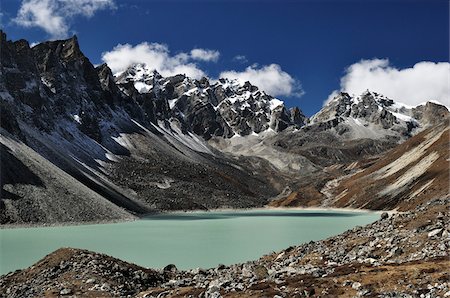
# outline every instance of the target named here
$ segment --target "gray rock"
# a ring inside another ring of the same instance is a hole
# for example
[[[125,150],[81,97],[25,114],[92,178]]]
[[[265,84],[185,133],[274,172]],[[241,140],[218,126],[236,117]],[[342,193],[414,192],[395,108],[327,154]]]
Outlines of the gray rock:
[[[258,280],[259,278],[259,280],[267,278],[269,276],[268,271],[266,267],[262,265],[258,265],[253,268],[253,270],[255,275]]]
[[[361,283],[357,282],[353,282],[355,283],[352,283],[352,287],[353,289],[357,290],[361,287]]]
[[[437,236],[438,236],[442,233],[443,229],[441,228],[437,229],[435,229],[428,233],[428,237],[431,238]]]
[[[72,292],[72,290],[68,288],[64,288],[66,289],[62,289],[60,292],[60,295],[70,295]]]
[[[170,264],[168,265],[163,268],[164,273],[165,272],[176,273],[178,271],[177,267],[173,264]]]
[[[108,283],[104,283],[100,286],[100,290],[103,291],[109,291],[111,288],[109,284]]]

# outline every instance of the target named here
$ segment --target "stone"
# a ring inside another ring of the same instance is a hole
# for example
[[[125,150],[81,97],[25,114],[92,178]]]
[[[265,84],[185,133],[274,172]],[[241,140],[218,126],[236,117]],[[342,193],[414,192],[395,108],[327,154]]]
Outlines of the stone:
[[[352,281],[348,280],[345,280],[342,285],[343,286],[345,287],[346,286],[352,285]]]
[[[166,266],[165,266],[163,270],[164,272],[168,272],[175,273],[179,270],[177,268],[174,264],[170,264]]]
[[[100,288],[101,291],[109,291],[111,289],[109,284],[107,283],[103,283],[101,287]]]
[[[441,228],[437,229],[435,229],[428,233],[428,237],[430,238],[435,236],[439,236],[439,234],[444,230]]]
[[[382,220],[387,219],[389,218],[389,216],[387,212],[383,212],[381,215],[381,219],[384,219]]]
[[[253,270],[257,279],[259,280],[267,278],[269,276],[268,271],[266,267],[262,265],[257,265]]]
[[[71,291],[73,290],[67,288],[63,289],[60,291],[60,295],[69,295],[73,292]]]

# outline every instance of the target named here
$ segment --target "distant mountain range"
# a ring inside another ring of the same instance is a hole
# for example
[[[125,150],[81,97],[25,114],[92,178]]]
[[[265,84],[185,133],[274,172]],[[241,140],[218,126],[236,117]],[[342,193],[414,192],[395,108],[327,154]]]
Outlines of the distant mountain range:
[[[375,158],[401,158],[400,154],[409,154],[406,145],[428,138],[424,131],[442,130],[449,114],[446,107],[431,102],[415,107],[407,107],[370,90],[356,97],[342,92],[309,119],[299,108],[287,108],[282,101],[267,94],[249,82],[242,84],[234,80],[222,79],[215,81],[204,78],[198,81],[181,74],[167,78],[141,64],[132,65],[122,73],[114,75],[106,64],[95,67],[80,50],[76,36],[67,40],[49,41],[30,47],[26,40],[8,41],[5,32],[0,33],[1,182],[0,223],[38,223],[122,220],[161,210],[178,210],[255,207],[270,204],[277,206],[308,206],[325,204],[383,209],[396,207],[404,198],[401,191],[395,197],[397,202],[364,203],[364,194],[357,192],[355,200],[342,188],[350,183],[342,177],[367,168],[361,173],[372,173],[372,167],[378,167]],[[414,180],[422,180],[411,189],[417,192],[435,176],[413,175]],[[425,158],[432,164],[442,161],[442,156],[431,160],[432,153],[425,150],[410,165]],[[409,187],[409,182],[392,182],[392,187]],[[356,177],[367,184],[373,181],[360,173]],[[414,136],[411,140],[390,152],[386,152]],[[329,194],[340,197],[330,201]]]

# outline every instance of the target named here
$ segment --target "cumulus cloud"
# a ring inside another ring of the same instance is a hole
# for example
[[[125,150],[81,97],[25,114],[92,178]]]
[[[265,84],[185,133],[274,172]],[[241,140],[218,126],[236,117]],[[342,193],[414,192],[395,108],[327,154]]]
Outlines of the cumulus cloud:
[[[276,96],[302,96],[304,93],[299,82],[286,72],[282,70],[280,66],[276,64],[271,64],[265,66],[259,67],[256,65],[248,66],[245,70],[240,72],[231,70],[232,71],[225,71],[220,74],[221,78],[235,79],[243,83],[248,81],[257,86],[269,94]]]
[[[417,63],[412,68],[398,69],[392,66],[388,59],[373,59],[371,60],[363,60],[348,67],[345,74],[341,79],[341,90],[349,93],[358,95],[368,89],[382,94],[388,97],[407,105],[415,106],[430,100],[438,101],[450,108],[450,64],[447,62],[434,63],[425,61]],[[332,94],[329,99],[334,95]]]
[[[102,60],[106,63],[116,75],[125,70],[131,65],[137,63],[145,63],[148,68],[156,70],[163,76],[171,76],[179,74],[183,74],[196,79],[200,79],[208,74],[195,63],[199,60],[213,62],[217,61],[220,55],[219,51],[197,48],[187,52],[183,52],[176,54],[172,54],[166,44],[143,42],[137,45],[123,44],[119,44],[110,51],[102,52]],[[219,77],[224,78],[236,79],[243,83],[248,81],[270,94],[276,96],[301,96],[303,93],[300,83],[283,70],[279,65],[275,64],[260,67],[256,64],[248,67],[242,72],[231,70],[220,73]]]
[[[37,27],[42,29],[54,38],[62,38],[67,37],[72,19],[76,16],[92,17],[97,10],[111,9],[115,9],[115,4],[113,0],[23,0],[16,16],[13,20],[14,23],[24,27]]]
[[[196,48],[196,49],[191,50],[190,54],[192,59],[196,60],[209,61],[217,62],[219,58],[220,54],[219,52],[215,50],[211,50],[207,49]]]
[[[193,60],[199,60],[197,55],[201,52],[209,53],[200,60],[208,61],[214,61],[213,57],[219,58],[219,52],[210,50],[199,49],[195,49],[188,53],[183,52],[175,55],[171,55],[168,46],[163,44],[143,42],[135,46],[128,44],[119,44],[111,50],[102,54],[102,60],[107,63],[113,72],[116,73],[123,71],[132,64],[137,63],[145,63],[151,69],[156,69],[162,76],[172,76],[178,74],[183,74],[198,79],[206,75]]]

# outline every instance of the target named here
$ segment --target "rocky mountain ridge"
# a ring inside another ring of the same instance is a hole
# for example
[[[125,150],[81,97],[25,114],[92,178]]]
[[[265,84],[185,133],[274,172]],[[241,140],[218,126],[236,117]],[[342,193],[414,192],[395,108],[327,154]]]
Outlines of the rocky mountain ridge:
[[[267,94],[249,82],[241,84],[235,80],[223,79],[214,82],[204,77],[199,80],[192,79],[181,74],[171,77],[164,78],[155,70],[151,70],[144,64],[134,64],[116,76],[116,83],[123,92],[132,96],[148,96],[153,100],[161,103],[155,116],[162,121],[166,120],[172,117],[177,119],[191,129],[191,131],[207,139],[216,136],[227,138],[237,135],[242,136],[259,133],[269,129],[280,132],[290,126],[302,127],[307,119],[298,108],[287,109],[281,101]]]
[[[342,92],[337,95],[330,101],[317,113],[311,117],[310,123],[326,123],[334,120],[333,126],[335,126],[338,133],[342,135],[350,135],[351,138],[362,138],[364,135],[369,138],[378,138],[388,135],[396,135],[402,137],[409,137],[430,126],[437,124],[447,117],[449,113],[447,107],[429,101],[424,104],[412,107],[399,103],[380,94],[368,90],[359,96],[351,96],[347,93]],[[339,123],[345,123],[347,127],[339,127]]]
[[[82,52],[75,36],[71,39],[44,42],[31,48],[26,40],[8,41],[5,32],[0,33],[0,107],[2,158],[1,192],[0,223],[53,222],[70,222],[125,219],[160,210],[206,209],[228,207],[237,208],[262,206],[278,194],[300,189],[306,194],[320,191],[324,184],[343,173],[325,174],[324,170],[336,164],[349,164],[382,153],[448,115],[447,108],[431,103],[410,109],[369,91],[356,99],[342,93],[309,120],[298,108],[287,109],[282,102],[247,82],[243,84],[227,79],[215,81],[207,79],[195,80],[182,75],[165,78],[141,64],[134,65],[115,77],[107,65],[94,66]],[[24,177],[15,176],[16,169],[24,169]]]

